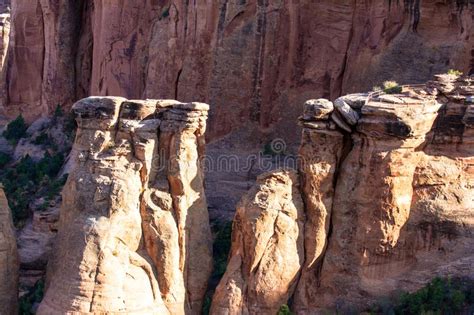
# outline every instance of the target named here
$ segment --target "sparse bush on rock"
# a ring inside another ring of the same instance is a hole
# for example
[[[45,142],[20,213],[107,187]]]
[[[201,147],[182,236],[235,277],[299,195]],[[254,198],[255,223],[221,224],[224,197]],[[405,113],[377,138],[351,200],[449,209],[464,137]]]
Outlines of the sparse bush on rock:
[[[44,280],[38,280],[34,287],[29,290],[27,294],[23,295],[19,300],[19,315],[25,315],[36,314],[35,310],[43,298],[45,286]]]
[[[391,303],[387,300],[383,303],[378,303],[372,307],[371,314],[439,314],[460,314],[463,310],[474,306],[474,280],[455,278],[457,279],[442,278],[436,277],[424,287],[415,292],[411,293],[404,292]]]
[[[291,315],[293,314],[288,306],[289,305],[282,305],[279,310],[278,314],[276,315]]]
[[[385,81],[383,84],[383,91],[388,94],[397,94],[402,92],[402,86],[401,86],[395,81]]]
[[[449,69],[447,72],[448,75],[461,76],[463,74],[462,71],[457,70],[453,69]]]
[[[28,127],[26,124],[24,119],[21,114],[15,119],[8,124],[6,129],[3,133],[3,135],[11,144],[15,144],[17,143],[19,139],[23,138],[26,134],[27,129]]]

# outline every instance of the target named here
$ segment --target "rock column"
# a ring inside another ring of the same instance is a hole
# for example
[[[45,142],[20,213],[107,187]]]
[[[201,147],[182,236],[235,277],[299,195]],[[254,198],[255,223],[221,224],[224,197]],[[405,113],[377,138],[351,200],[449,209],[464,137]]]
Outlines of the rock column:
[[[102,98],[92,97],[76,103],[73,108],[77,117],[78,131],[72,153],[73,166],[64,190],[55,258],[50,263],[46,295],[39,309],[38,314],[62,314],[71,312],[90,313],[167,314],[197,314],[202,302],[211,268],[211,244],[206,202],[203,188],[203,177],[199,167],[197,152],[202,148],[207,105],[199,105],[201,111],[193,111],[198,105],[167,101],[145,100],[128,100],[121,98],[106,97]],[[156,196],[149,193],[150,187],[157,177],[169,182],[166,200],[156,206],[172,215],[164,217],[160,211],[150,213],[147,200],[153,207]],[[199,123],[190,127],[186,122],[186,116],[198,113]],[[159,161],[160,148],[167,152],[164,168],[155,163]],[[168,291],[167,280],[176,286],[176,290]],[[177,119],[172,119],[174,112],[185,113]],[[164,136],[168,130],[172,130],[173,137]],[[164,224],[152,225],[163,218]],[[175,301],[170,301],[170,296],[176,297]],[[171,236],[173,230],[178,232]],[[157,231],[158,236],[152,234]]]
[[[336,128],[336,124],[332,119],[337,111],[335,111],[332,103],[323,99],[306,101],[303,118],[299,119],[303,127],[301,144],[299,152],[300,165],[299,170],[301,175],[302,191],[307,219],[305,225],[305,262],[295,296],[295,305],[304,308],[312,303],[312,297],[320,270],[320,259],[326,248],[337,176],[337,172],[344,145],[343,129]]]
[[[0,183],[0,280],[0,305],[2,314],[17,314],[18,288],[18,276],[19,266],[16,241],[11,212],[9,208],[8,203]]]
[[[264,174],[259,177],[255,186],[243,197],[238,206],[236,215],[234,219],[232,235],[232,246],[226,272],[216,290],[212,304],[211,315],[226,314],[232,315],[243,314],[264,314],[272,315],[276,314],[281,306],[286,303],[293,293],[296,285],[301,267],[304,261],[304,224],[305,218],[303,202],[300,191],[298,175],[293,171],[280,170],[275,172]]]

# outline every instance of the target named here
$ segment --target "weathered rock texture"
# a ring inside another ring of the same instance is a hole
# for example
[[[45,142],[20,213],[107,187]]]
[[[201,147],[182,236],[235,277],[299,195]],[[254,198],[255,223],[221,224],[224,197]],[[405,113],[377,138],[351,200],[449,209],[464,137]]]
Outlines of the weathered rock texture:
[[[474,148],[473,144],[474,110],[474,78],[443,75],[423,86],[405,86],[401,94],[389,95],[381,93],[349,95],[336,100],[336,106],[325,100],[308,101],[300,121],[304,128],[300,152],[299,185],[293,186],[293,196],[301,196],[304,201],[304,250],[297,239],[292,239],[288,248],[299,248],[287,256],[305,253],[295,291],[293,286],[279,286],[283,291],[265,291],[271,297],[264,302],[253,300],[252,308],[242,309],[244,303],[238,304],[243,295],[237,287],[266,285],[268,280],[280,275],[282,268],[267,269],[264,277],[236,278],[235,261],[251,261],[261,242],[265,242],[265,234],[255,227],[252,235],[241,223],[241,214],[252,210],[252,205],[242,201],[235,220],[233,235],[242,235],[243,240],[234,237],[227,271],[217,290],[212,309],[213,314],[257,314],[276,309],[287,302],[282,299],[290,295],[293,309],[297,314],[314,314],[335,311],[343,313],[366,309],[379,298],[386,297],[400,290],[416,290],[436,276],[463,276],[474,277]],[[269,195],[268,199],[278,199],[278,192],[267,193],[266,186],[255,186],[249,196]],[[273,207],[263,204],[258,213],[269,213]],[[263,264],[267,266],[279,265],[276,260]],[[243,250],[237,251],[241,244],[250,244]],[[245,302],[256,295],[248,293]],[[277,173],[265,175],[270,179]]]
[[[276,314],[280,306],[286,302],[294,290],[304,258],[304,226],[305,218],[303,201],[300,192],[298,175],[293,171],[279,171],[271,174],[265,174],[259,177],[256,184],[243,198],[239,204],[233,225],[232,246],[226,273],[216,290],[211,311],[214,314]]]
[[[5,99],[0,107],[0,125],[3,113],[11,120],[21,111],[29,123],[39,116],[53,112],[58,104],[69,107],[78,99],[91,95],[115,95],[132,99],[153,98],[177,99],[187,102],[197,100],[211,104],[209,126],[206,138],[213,146],[208,150],[214,160],[220,154],[232,154],[243,160],[255,153],[274,138],[284,138],[291,153],[295,153],[300,138],[294,131],[300,111],[299,105],[307,100],[324,97],[332,100],[341,94],[370,89],[386,80],[408,83],[421,83],[430,79],[433,74],[442,73],[451,68],[470,73],[473,68],[473,4],[467,0],[380,0],[301,0],[297,1],[229,0],[137,0],[133,1],[65,0],[15,0],[12,4],[12,34],[6,70],[7,74]],[[248,176],[247,172],[208,172],[211,213],[232,215],[238,200],[262,171],[257,169]],[[230,185],[219,185],[223,179]]]
[[[8,203],[0,183],[0,280],[0,300],[1,314],[17,314],[18,286],[18,274],[19,266],[16,241],[11,212],[9,208]]]
[[[38,310],[39,314],[122,312],[140,314],[199,314],[212,266],[211,239],[200,159],[203,153],[205,124],[207,116],[208,105],[200,103],[181,103],[174,101],[136,101],[115,97],[102,98],[92,97],[76,103],[73,108],[77,118],[78,130],[72,153],[74,164],[63,192],[63,200],[54,259],[50,263],[46,295]]]
[[[209,137],[215,139],[254,122],[260,129],[290,136],[284,127],[293,126],[300,111],[298,104],[315,97],[336,98],[342,93],[369,89],[385,80],[392,79],[407,83],[424,82],[432,75],[454,67],[468,73],[474,68],[471,53],[473,48],[472,5],[467,1],[448,0],[400,1],[342,0],[304,1],[220,1],[208,0],[196,2],[181,0],[127,1],[67,0],[59,2],[51,0],[15,0],[12,4],[13,29],[8,70],[8,114],[12,116],[21,111],[30,119],[54,110],[57,104],[71,105],[75,99],[89,95],[117,95],[130,98],[170,98],[188,101],[197,99],[213,104]]]

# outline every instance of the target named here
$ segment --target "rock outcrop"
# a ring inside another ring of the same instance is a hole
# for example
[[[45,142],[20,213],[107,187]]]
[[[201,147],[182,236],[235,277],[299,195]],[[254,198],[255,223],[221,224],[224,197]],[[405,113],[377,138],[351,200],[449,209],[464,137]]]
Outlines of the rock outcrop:
[[[474,148],[473,144],[474,108],[474,78],[442,75],[422,86],[403,86],[401,94],[389,95],[382,93],[349,95],[336,100],[334,106],[327,100],[311,100],[306,103],[304,114],[300,120],[304,129],[300,150],[299,176],[294,177],[301,182],[294,184],[293,193],[304,201],[304,261],[301,265],[296,286],[280,286],[286,291],[276,300],[267,299],[265,303],[256,300],[244,311],[236,307],[244,295],[246,302],[257,295],[235,289],[269,284],[268,279],[279,278],[282,268],[267,269],[264,277],[236,277],[235,261],[251,261],[261,242],[266,242],[265,234],[254,228],[254,234],[246,232],[250,229],[239,223],[243,212],[253,207],[243,200],[244,210],[239,208],[233,225],[233,236],[239,235],[243,239],[234,238],[228,268],[216,292],[212,314],[259,314],[268,310],[272,312],[290,301],[296,314],[313,314],[335,311],[343,313],[366,310],[371,304],[400,290],[416,290],[436,276],[449,277],[461,276],[474,278],[474,241]],[[250,196],[268,195],[267,186],[253,187]],[[270,213],[274,207],[262,205],[258,213]],[[302,248],[297,240],[292,238],[289,248]],[[264,266],[274,266],[278,260],[265,262]],[[278,172],[265,177],[279,176]],[[240,251],[242,244],[250,244]],[[279,197],[270,194],[272,200]]]
[[[13,226],[12,215],[5,195],[3,191],[3,188],[0,184],[0,280],[0,305],[1,309],[0,313],[5,314],[17,314],[18,294],[18,272],[19,268],[15,231]]]
[[[284,138],[291,153],[295,153],[299,142],[299,134],[294,132],[302,103],[313,98],[335,99],[342,94],[372,89],[387,79],[407,83],[424,83],[435,74],[456,68],[467,74],[473,71],[473,4],[466,0],[381,1],[363,0],[345,0],[258,1],[205,0],[193,2],[182,0],[125,1],[71,0],[15,0],[12,4],[12,33],[5,71],[7,75],[5,99],[0,102],[0,122],[15,118],[21,112],[28,122],[54,111],[58,104],[68,108],[78,99],[92,95],[115,95],[131,99],[154,98],[178,99],[186,102],[199,100],[212,105],[206,138],[214,146],[208,150],[216,160],[220,154],[230,154],[244,160],[274,138]],[[258,169],[249,176],[244,172],[229,173],[209,172],[207,176],[210,184],[209,202],[211,209],[226,217],[232,214],[239,199],[262,171]],[[232,184],[232,188],[217,184],[223,180]],[[341,121],[339,112],[334,112],[335,121]],[[352,127],[340,124],[347,130]]]
[[[233,225],[232,246],[226,273],[216,290],[210,314],[276,314],[282,304],[286,303],[294,290],[304,258],[304,226],[305,218],[303,201],[300,192],[298,175],[293,171],[280,171],[273,173],[261,175],[258,179],[256,184],[243,198],[239,203]]]
[[[306,219],[304,231],[305,239],[304,245],[305,261],[295,297],[295,304],[306,304],[311,297],[307,297],[314,289],[314,285],[317,281],[321,255],[326,249],[332,209],[334,200],[334,184],[336,180],[337,171],[343,151],[344,145],[343,133],[329,117],[329,113],[323,115],[308,117],[304,114],[300,121],[303,128],[299,156],[300,160],[299,171],[301,175],[301,190],[305,206]],[[313,106],[310,101],[305,104],[305,113],[308,108]],[[317,104],[324,104],[324,100],[318,100]]]
[[[91,97],[76,103],[72,109],[77,117],[78,129],[72,152],[73,165],[64,190],[55,255],[49,265],[46,295],[38,310],[38,314],[121,312],[140,314],[199,314],[212,266],[211,237],[200,160],[203,150],[208,105],[200,103],[180,103],[175,101],[139,100],[135,101],[117,97]]]

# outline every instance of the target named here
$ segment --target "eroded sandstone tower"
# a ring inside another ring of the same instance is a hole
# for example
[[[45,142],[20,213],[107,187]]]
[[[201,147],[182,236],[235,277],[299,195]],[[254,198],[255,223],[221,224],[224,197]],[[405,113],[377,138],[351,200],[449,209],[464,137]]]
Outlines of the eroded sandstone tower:
[[[110,97],[91,97],[75,103],[73,110],[77,119],[78,129],[72,155],[74,165],[64,189],[56,253],[50,264],[46,295],[39,308],[38,314],[121,312],[131,314],[199,314],[212,266],[211,237],[200,161],[203,151],[208,105],[200,103],[185,103],[152,100],[136,101]]]
[[[254,188],[243,198],[234,221],[229,266],[214,296],[211,314],[272,314],[291,298],[293,310],[298,314],[316,314],[331,310],[346,312],[365,309],[379,298],[385,297],[398,290],[416,290],[436,276],[473,277],[474,263],[474,78],[443,75],[423,86],[406,86],[400,94],[390,95],[382,93],[349,95],[338,99],[333,103],[323,99],[307,101],[301,121],[303,128],[300,156],[299,175],[281,171],[264,175]],[[273,218],[287,217],[286,230]],[[294,207],[302,214],[289,216]],[[295,252],[285,254],[288,248],[293,248]],[[265,276],[261,276],[261,269],[265,269]],[[292,272],[285,276],[283,270]],[[305,207],[301,211],[301,199]],[[276,222],[269,225],[261,222]]]

